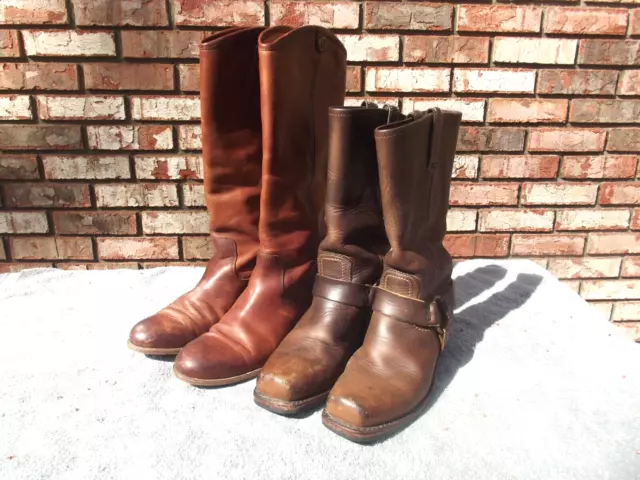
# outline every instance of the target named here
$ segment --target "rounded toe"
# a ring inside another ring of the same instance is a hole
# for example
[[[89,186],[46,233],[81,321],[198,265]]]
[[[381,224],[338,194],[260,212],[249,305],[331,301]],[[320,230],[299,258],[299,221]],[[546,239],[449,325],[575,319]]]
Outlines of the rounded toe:
[[[135,347],[142,349],[149,349],[168,350],[179,349],[183,347],[193,338],[193,334],[180,323],[164,317],[160,315],[154,315],[140,322],[133,327],[129,336],[129,343]]]

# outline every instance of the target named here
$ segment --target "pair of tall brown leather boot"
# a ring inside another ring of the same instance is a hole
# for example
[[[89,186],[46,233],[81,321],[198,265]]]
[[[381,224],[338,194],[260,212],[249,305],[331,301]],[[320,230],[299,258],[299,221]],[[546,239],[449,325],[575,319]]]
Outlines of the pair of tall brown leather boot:
[[[323,210],[327,167],[328,108],[344,102],[346,75],[346,51],[334,34],[324,28],[308,26],[296,29],[280,26],[269,28],[231,28],[205,39],[200,48],[200,73],[204,174],[204,186],[214,253],[201,280],[196,287],[156,314],[137,324],[130,333],[129,346],[135,350],[152,355],[178,355],[173,368],[178,377],[192,384],[205,386],[226,385],[255,377],[268,358],[311,303],[318,245],[324,234]]]
[[[452,259],[443,246],[451,176],[461,113],[435,109],[403,117],[393,111],[366,107],[362,108],[331,108],[329,115],[330,150],[326,208],[327,234],[320,246],[313,302],[298,324],[279,346],[262,369],[254,395],[256,403],[276,413],[291,414],[327,402],[322,421],[331,430],[351,440],[364,442],[377,440],[399,430],[416,418],[425,408],[437,360],[446,340],[446,331],[453,309]]]

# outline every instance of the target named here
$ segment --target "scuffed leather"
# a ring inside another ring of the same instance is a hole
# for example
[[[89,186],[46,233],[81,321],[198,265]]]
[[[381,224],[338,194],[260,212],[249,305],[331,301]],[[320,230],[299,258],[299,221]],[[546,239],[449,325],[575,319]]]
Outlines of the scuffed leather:
[[[257,382],[256,393],[275,400],[291,402],[310,398],[328,391],[340,374],[349,358],[362,343],[371,315],[371,286],[377,282],[382,270],[382,255],[389,249],[382,218],[373,130],[387,121],[389,113],[381,109],[337,107],[329,110],[329,161],[326,206],[327,233],[321,244],[318,256],[318,276],[315,283],[313,303],[293,330],[284,340],[265,365]]]
[[[374,312],[362,346],[353,355],[329,395],[325,412],[331,419],[354,428],[381,427],[408,414],[425,400],[431,387],[434,372],[444,338],[442,334],[452,314],[453,294],[451,279],[452,261],[442,244],[445,233],[450,182],[461,113],[435,110],[416,112],[404,120],[378,128],[375,132],[385,227],[391,248],[384,258],[384,269],[374,302]]]
[[[203,276],[197,286],[154,315],[140,322],[132,329],[129,340],[134,346],[145,348],[177,349],[203,334],[224,315],[247,285],[247,279],[254,267],[259,246],[258,232],[262,144],[261,131],[258,61],[256,47],[261,28],[230,28],[206,38],[200,46],[200,74],[205,198],[210,221],[210,233],[214,252]]]
[[[176,359],[175,370],[184,377],[217,380],[246,374],[261,367],[285,336],[293,327],[311,303],[311,290],[316,270],[315,258],[319,242],[324,232],[323,209],[326,185],[327,145],[327,112],[329,105],[343,104],[346,79],[346,51],[334,34],[324,28],[311,26],[296,28],[280,26],[267,29],[260,36],[258,43],[262,128],[262,187],[259,228],[260,250],[257,264],[246,289],[227,313],[209,332],[187,345]]]

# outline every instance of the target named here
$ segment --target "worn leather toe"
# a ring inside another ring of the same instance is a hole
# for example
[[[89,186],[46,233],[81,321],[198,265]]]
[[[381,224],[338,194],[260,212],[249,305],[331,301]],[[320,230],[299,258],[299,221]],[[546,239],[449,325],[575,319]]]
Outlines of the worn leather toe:
[[[346,425],[357,427],[365,427],[371,425],[371,420],[366,408],[362,402],[351,396],[334,395],[330,395],[327,401],[325,409],[326,413],[335,420]]]
[[[129,342],[134,345],[142,348],[161,349],[166,349],[181,348],[196,337],[194,332],[186,327],[184,324],[161,313],[159,313],[143,320],[134,326],[130,333]]]

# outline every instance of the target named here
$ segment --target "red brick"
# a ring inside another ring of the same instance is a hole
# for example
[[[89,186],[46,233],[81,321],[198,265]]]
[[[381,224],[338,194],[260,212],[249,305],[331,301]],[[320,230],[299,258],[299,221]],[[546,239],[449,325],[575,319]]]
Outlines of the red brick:
[[[627,11],[624,9],[602,8],[580,8],[550,7],[545,10],[544,32],[549,33],[583,35],[625,35],[627,24]]]
[[[116,25],[139,26],[165,26],[169,23],[165,5],[165,0],[130,0],[124,1],[102,0],[73,0],[75,18],[77,25]]]
[[[23,150],[26,149],[52,149],[61,150],[81,148],[82,144],[81,137],[80,126],[62,125],[0,125],[0,148]]]
[[[447,213],[446,222],[448,232],[474,231],[476,230],[477,216],[477,210],[473,209],[449,209]]]
[[[490,39],[485,37],[447,36],[422,36],[413,35],[404,37],[404,41],[403,58],[404,62],[431,63],[475,63],[479,64],[488,63]]]
[[[611,130],[607,145],[607,150],[612,151],[629,151],[635,153],[640,150],[640,128],[616,128]]]
[[[89,189],[88,185],[72,184],[49,184],[27,183],[14,183],[5,185],[4,189],[6,205],[10,207],[90,207]]]
[[[574,39],[546,38],[504,37],[496,37],[494,40],[494,49],[493,58],[494,62],[516,63],[559,64],[573,64],[578,45],[578,41]]]
[[[636,256],[632,256],[630,257],[625,257],[622,261],[621,277],[640,277],[640,257]]]
[[[489,99],[487,121],[492,122],[519,123],[527,123],[562,122],[566,119],[568,107],[568,100],[562,99],[520,99],[498,98]]]
[[[571,104],[570,121],[576,123],[636,123],[640,115],[640,100],[597,99],[572,99]]]
[[[214,2],[210,2],[187,0],[173,0],[173,6],[176,24],[178,25],[221,26],[235,26],[239,25],[248,26],[252,26],[263,25],[265,20],[264,2],[255,0],[243,0],[239,1],[221,0]]]
[[[201,184],[188,183],[182,185],[183,195],[183,200],[184,206],[189,207],[205,207],[204,186]]]
[[[152,212],[142,212],[142,225],[144,234],[204,234],[209,232],[208,217],[206,211],[152,211]]]
[[[633,213],[631,221],[631,228],[634,230],[640,230],[640,208],[636,208]]]
[[[52,260],[71,259],[86,260],[93,259],[93,251],[91,239],[86,237],[25,237],[21,238],[11,238],[10,243],[13,258],[20,260]]]
[[[78,89],[77,71],[75,65],[66,63],[0,63],[0,90],[4,89],[27,90],[38,90],[42,89],[51,90],[74,90]]]
[[[555,178],[557,174],[559,162],[559,157],[554,155],[542,155],[538,156],[520,155],[485,155],[482,159],[480,174],[481,178],[495,178],[499,179],[508,178]]]
[[[525,133],[524,129],[517,128],[497,127],[463,127],[460,130],[457,147],[458,151],[508,151],[521,152],[524,147],[524,137]]]
[[[437,107],[446,110],[455,110],[462,113],[462,122],[484,122],[485,100],[481,98],[458,98],[416,97],[405,97],[403,100],[403,112],[408,114],[415,110],[426,110],[430,108]]]
[[[366,91],[389,92],[448,92],[450,80],[450,69],[446,68],[396,67],[367,67],[366,84]]]
[[[459,182],[454,182],[451,187],[450,196],[450,205],[517,205],[519,185],[511,183],[491,183],[485,182],[481,183]]]
[[[629,24],[630,22],[630,27],[629,31],[631,35],[640,35],[640,8],[638,9],[632,10],[628,13],[630,13],[630,17]]]
[[[612,316],[612,320],[618,322],[634,320],[640,320],[640,302],[627,301],[629,302],[619,301],[615,302]],[[634,323],[636,330],[636,342],[640,337],[640,323]],[[626,325],[623,323],[617,323],[618,326]]]
[[[626,209],[568,209],[557,211],[556,230],[559,231],[602,230],[625,230],[628,228],[630,219],[630,211]]]
[[[164,97],[158,96],[144,96],[131,98],[131,111],[133,119],[138,120],[179,120],[196,120],[200,119],[200,100],[198,96],[191,96],[181,95]]]
[[[204,268],[207,266],[207,262],[190,261],[180,262],[173,261],[169,262],[159,262],[155,261],[153,262],[144,262],[140,264],[142,269],[162,268],[167,267],[195,267]]]
[[[95,186],[96,202],[97,207],[107,208],[120,207],[176,207],[179,205],[176,185],[163,183],[147,184],[138,183],[136,184],[107,184]]]
[[[595,203],[598,185],[594,183],[571,183],[567,182],[559,183],[524,183],[522,186],[522,204],[527,205],[591,205]]]
[[[82,96],[60,96],[46,95],[48,96],[37,96],[37,105],[39,118],[45,120],[125,120],[124,102],[124,98],[119,96],[90,96],[86,95]]]
[[[362,89],[362,68],[359,66],[347,66],[347,70],[346,87],[347,92],[360,92]]]
[[[497,68],[485,69],[472,69],[468,68],[464,69],[456,68],[454,71],[453,88],[454,92],[471,93],[533,93],[535,86],[535,79],[536,71],[527,69],[501,69]]]
[[[124,156],[102,156],[92,155],[70,156],[46,155],[42,157],[46,179],[113,179],[130,178],[129,161],[128,157]]]
[[[454,234],[445,236],[444,243],[445,247],[453,257],[503,257],[508,255],[509,238],[509,234]]]
[[[196,31],[160,31],[156,30],[144,31],[132,31],[126,30],[122,32],[123,56],[135,58],[198,58],[198,46],[202,39],[206,36],[206,32]]]
[[[0,180],[23,180],[38,179],[39,175],[37,161],[35,155],[0,155]]]
[[[173,70],[171,65],[156,64],[114,63],[88,63],[83,65],[86,88],[101,90],[170,90],[174,89]]]
[[[20,55],[18,32],[10,30],[0,30],[0,58],[7,57],[19,57]]]
[[[76,56],[80,57],[95,56],[116,56],[115,38],[113,32],[97,31],[55,30],[38,31],[34,30],[24,30],[22,34],[24,41],[25,49],[27,56]]]
[[[536,235],[534,234],[514,234],[512,240],[511,254],[515,256],[539,256],[582,255],[585,243],[585,236],[578,234],[555,235],[551,234]]]
[[[179,66],[180,87],[182,91],[186,91],[195,92],[199,91],[200,70],[198,64],[184,64]]]
[[[602,178],[634,178],[637,164],[637,157],[634,155],[603,155],[601,156],[565,156],[563,162],[561,172],[561,176],[565,178],[595,179]]]
[[[354,29],[359,27],[359,3],[347,1],[334,1],[326,2],[304,1],[288,1],[272,0],[270,3],[270,21],[271,25],[286,25],[298,27],[305,25],[318,25],[326,28],[345,29]]]
[[[0,95],[0,120],[25,120],[34,118],[31,108],[29,96],[25,95]]]
[[[619,299],[623,300],[630,299],[640,299],[640,280],[586,280],[582,282],[581,291],[581,296],[588,300],[614,300]]]
[[[600,190],[600,204],[623,204],[636,205],[640,204],[640,182],[626,183],[603,183]]]
[[[202,157],[199,155],[143,155],[135,157],[135,167],[137,179],[166,180],[199,180],[203,179],[203,170]]]
[[[25,270],[43,268],[51,268],[53,263],[31,262],[29,263],[0,263],[0,273],[8,273],[19,272]]]
[[[613,95],[615,92],[615,87],[617,79],[617,72],[609,70],[554,70],[539,70],[538,75],[537,92],[544,94],[594,95]]]
[[[640,41],[636,40],[608,40],[582,39],[580,43],[578,61],[579,64],[606,65],[636,65],[640,64]]]
[[[178,127],[178,135],[180,148],[184,150],[202,150],[201,135],[201,129],[199,125],[184,125]]]
[[[640,233],[590,233],[589,241],[586,254],[640,254]]]
[[[46,215],[44,212],[7,212],[0,211],[0,234],[23,234],[48,233],[48,223]]]
[[[348,61],[356,61],[379,62],[397,61],[399,59],[400,43],[400,38],[396,35],[374,35],[367,34],[363,35],[339,35],[338,37],[347,50],[347,55]]]
[[[136,270],[138,269],[138,264],[134,262],[122,262],[118,263],[112,262],[107,263],[103,262],[78,263],[74,262],[61,262],[54,264],[56,268],[63,270],[83,271],[102,270],[129,269]]]
[[[550,231],[553,229],[554,217],[554,212],[550,210],[505,209],[488,209],[479,211],[478,231],[485,232],[489,232],[502,231],[506,232],[513,231]]]
[[[133,235],[137,233],[136,216],[134,212],[104,212],[100,211],[92,212],[75,212],[55,211],[53,214],[53,220],[55,231],[59,234],[86,234]]]
[[[6,254],[2,240],[0,238],[0,260],[6,260]],[[1,270],[0,270],[1,273],[3,271]],[[1,267],[1,263],[0,265]]]
[[[628,70],[620,72],[620,80],[618,84],[618,95],[640,95],[640,70]]]
[[[191,236],[182,237],[183,251],[185,260],[198,259],[202,259],[209,260],[213,254],[213,250],[210,239],[209,237]]]
[[[454,163],[453,167],[452,178],[461,179],[473,179],[477,178],[478,171],[479,157],[472,155],[456,155],[454,158]]]
[[[116,150],[164,150],[173,148],[173,139],[171,126],[158,125],[111,125],[109,126],[88,126],[87,129],[89,148],[93,149]]]
[[[530,151],[556,151],[579,152],[602,151],[604,147],[606,135],[606,131],[601,129],[550,128],[539,128],[535,129],[531,129],[529,136],[529,145],[528,147]]]
[[[0,3],[0,24],[63,24],[67,23],[67,16],[65,0],[19,0]]]
[[[541,23],[542,9],[538,7],[526,6],[504,5],[459,5],[458,12],[457,31],[507,32],[539,32]]]
[[[128,238],[97,238],[98,255],[101,259],[110,260],[162,259],[179,259],[177,237],[150,237]]]
[[[365,28],[369,30],[376,29],[401,29],[427,31],[443,31],[452,29],[452,15],[453,9],[452,5],[444,4],[415,2],[407,3],[381,2],[366,2],[365,7]]]
[[[604,257],[602,258],[588,257],[582,258],[551,258],[548,265],[548,270],[557,277],[563,279],[598,278],[617,277],[620,270],[621,258],[617,257]]]

